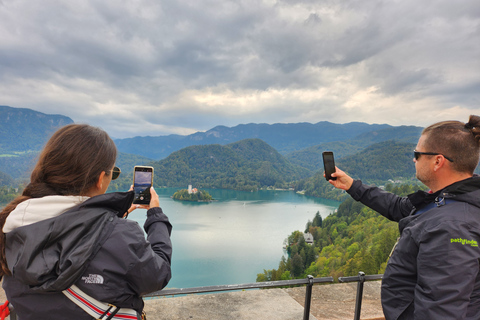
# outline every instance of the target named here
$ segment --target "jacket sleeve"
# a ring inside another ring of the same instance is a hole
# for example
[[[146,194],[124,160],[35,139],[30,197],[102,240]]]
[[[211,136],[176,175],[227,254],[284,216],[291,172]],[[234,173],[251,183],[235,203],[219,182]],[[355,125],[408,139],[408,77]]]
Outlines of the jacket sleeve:
[[[167,217],[163,212],[161,208],[152,208],[147,211],[147,217],[144,227],[147,234],[147,240],[143,239],[135,248],[138,259],[135,263],[131,264],[127,273],[127,278],[134,291],[141,295],[160,290],[167,285],[171,277],[171,266],[172,246],[170,238],[172,227]]]
[[[395,221],[399,221],[410,214],[414,207],[407,197],[400,197],[394,194],[385,191],[379,188],[365,185],[359,180],[355,180],[350,188],[347,192],[354,200],[358,201],[376,211],[390,220]]]
[[[418,276],[415,291],[415,319],[465,319],[473,290],[478,276],[479,264],[479,249],[478,244],[467,223],[456,221],[446,221],[425,230],[419,239],[418,245],[417,268]],[[477,318],[469,315],[469,319]]]

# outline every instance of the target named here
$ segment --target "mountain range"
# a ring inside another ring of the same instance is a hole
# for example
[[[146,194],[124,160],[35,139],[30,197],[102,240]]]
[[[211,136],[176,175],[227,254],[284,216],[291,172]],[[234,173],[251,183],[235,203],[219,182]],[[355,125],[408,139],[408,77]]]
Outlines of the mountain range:
[[[117,161],[124,173],[114,187],[121,189],[131,182],[131,172],[134,165],[151,165],[156,168],[155,183],[164,186],[184,186],[188,182],[194,182],[205,186],[233,188],[246,188],[273,185],[285,185],[289,182],[307,177],[322,169],[321,153],[326,150],[334,151],[338,160],[349,156],[354,157],[368,147],[383,142],[393,140],[403,143],[416,143],[422,128],[411,126],[392,126],[385,124],[369,124],[357,122],[338,124],[327,122],[320,122],[315,124],[307,123],[279,124],[243,124],[233,127],[218,126],[206,131],[184,136],[174,135],[151,137],[138,137],[114,140],[120,152]],[[0,131],[2,135],[0,142],[0,171],[15,179],[27,178],[38,152],[55,129],[66,124],[74,122],[70,118],[59,115],[48,115],[31,110],[1,106],[0,111]],[[380,146],[380,152],[388,153],[390,144]],[[11,181],[6,176],[0,181]]]
[[[227,144],[246,139],[258,138],[264,141],[283,155],[309,147],[329,142],[349,140],[362,134],[395,128],[386,124],[371,124],[356,122],[344,124],[338,124],[327,122],[320,122],[315,124],[307,123],[267,124],[241,124],[234,127],[217,126],[205,132],[198,132],[187,136],[174,135],[151,137],[138,137],[114,140],[120,152],[137,154],[154,159],[160,159],[164,158],[173,152],[192,145]]]

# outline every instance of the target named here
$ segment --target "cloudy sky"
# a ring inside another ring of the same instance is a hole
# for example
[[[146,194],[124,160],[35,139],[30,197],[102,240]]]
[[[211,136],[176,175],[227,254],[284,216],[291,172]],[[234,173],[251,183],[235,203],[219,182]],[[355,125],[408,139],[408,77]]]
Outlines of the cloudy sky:
[[[243,123],[277,123],[329,121],[339,123],[355,121],[424,126],[436,121],[450,119],[466,121],[469,114],[480,114],[480,2],[476,0],[215,0],[147,0],[113,1],[109,0],[57,1],[0,0],[0,105],[32,109],[50,114],[63,114],[78,122],[100,126],[117,138],[145,135],[188,134],[209,129],[217,125],[233,126]]]

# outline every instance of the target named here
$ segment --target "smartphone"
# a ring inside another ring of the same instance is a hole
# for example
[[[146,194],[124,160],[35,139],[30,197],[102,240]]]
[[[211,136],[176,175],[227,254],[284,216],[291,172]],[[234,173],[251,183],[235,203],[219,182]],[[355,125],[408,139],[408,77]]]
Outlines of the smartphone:
[[[327,181],[330,180],[336,180],[336,177],[333,177],[330,175],[336,171],[333,152],[329,151],[327,151],[322,153],[324,167],[325,173],[325,177]]]
[[[134,166],[134,179],[133,188],[135,194],[133,204],[149,204],[151,199],[150,189],[153,183],[153,174],[154,170],[153,167],[145,166]]]

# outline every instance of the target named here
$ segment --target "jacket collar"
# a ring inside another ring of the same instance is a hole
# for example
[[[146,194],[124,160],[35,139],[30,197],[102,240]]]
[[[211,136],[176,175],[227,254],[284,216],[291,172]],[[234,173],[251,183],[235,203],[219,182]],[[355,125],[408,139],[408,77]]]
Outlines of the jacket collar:
[[[471,177],[454,183],[437,192],[433,193],[422,191],[418,191],[407,196],[413,205],[418,209],[419,209],[435,201],[439,198],[447,198],[470,203],[473,205],[480,207],[480,175],[475,175]],[[472,196],[472,192],[477,195]]]
[[[128,192],[120,192],[108,193],[100,195],[90,198],[78,206],[81,208],[100,207],[107,208],[116,212],[118,217],[122,217],[128,210],[132,204],[134,198],[134,194],[133,190]],[[74,210],[74,208],[71,209]]]

